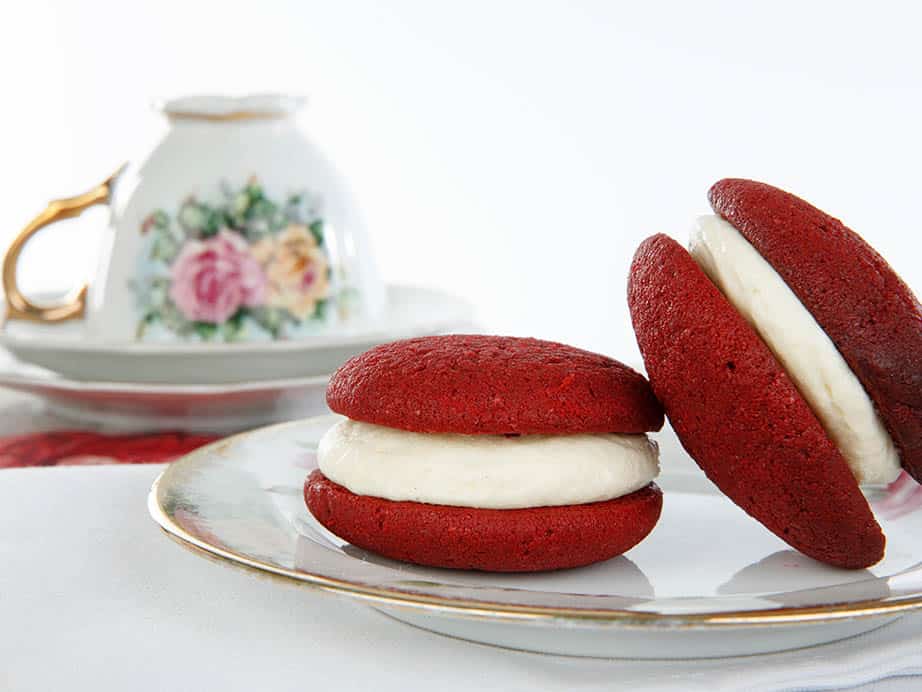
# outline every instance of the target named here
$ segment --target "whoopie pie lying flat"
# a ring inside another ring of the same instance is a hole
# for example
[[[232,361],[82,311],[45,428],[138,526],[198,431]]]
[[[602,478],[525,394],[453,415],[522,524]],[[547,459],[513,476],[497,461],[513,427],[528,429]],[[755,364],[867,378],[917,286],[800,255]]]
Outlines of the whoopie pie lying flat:
[[[699,218],[688,252],[663,234],[645,240],[634,257],[628,289],[629,309],[651,382],[686,450],[726,495],[790,545],[818,560],[848,568],[868,567],[882,559],[886,542],[858,483],[884,484],[896,479],[901,466],[916,479],[922,478],[922,310],[917,299],[883,259],[852,230],[793,195],[756,181],[729,179],[714,184],[709,197],[717,215]]]
[[[475,335],[453,335],[412,339],[379,346],[347,362],[332,377],[326,395],[331,409],[347,417],[326,433],[318,448],[318,469],[307,478],[304,491],[308,509],[326,529],[353,544],[391,558],[430,566],[493,571],[537,571],[581,566],[614,557],[633,547],[653,529],[661,512],[661,492],[652,481],[658,473],[658,450],[644,433],[661,429],[664,415],[645,378],[615,360],[561,344],[531,339]]]

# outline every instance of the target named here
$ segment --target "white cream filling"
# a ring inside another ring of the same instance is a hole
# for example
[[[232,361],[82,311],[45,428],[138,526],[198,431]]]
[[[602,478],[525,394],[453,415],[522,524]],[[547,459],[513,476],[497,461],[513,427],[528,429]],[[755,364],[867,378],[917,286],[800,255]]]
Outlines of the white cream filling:
[[[699,217],[690,242],[690,251],[697,262],[728,299],[756,330],[782,364],[846,460],[859,483],[876,484],[892,482],[898,475],[901,467],[897,451],[863,387],[829,337],[777,272],[731,224],[719,217],[711,215]]]
[[[346,419],[333,426],[321,439],[318,449],[318,465],[324,475],[352,492],[392,500],[481,508],[508,509],[579,504],[607,500],[632,493],[652,482],[659,472],[657,445],[644,435],[594,434],[501,436],[415,433]]]

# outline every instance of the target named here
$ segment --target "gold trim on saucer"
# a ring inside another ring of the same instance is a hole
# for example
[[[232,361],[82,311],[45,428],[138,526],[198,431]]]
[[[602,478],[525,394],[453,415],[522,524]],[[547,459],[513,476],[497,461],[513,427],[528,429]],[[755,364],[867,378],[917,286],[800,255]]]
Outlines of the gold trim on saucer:
[[[289,114],[283,112],[265,111],[250,111],[244,110],[225,113],[209,113],[190,111],[175,111],[163,110],[170,120],[187,120],[213,122],[227,122],[253,120],[259,120],[280,119]]]

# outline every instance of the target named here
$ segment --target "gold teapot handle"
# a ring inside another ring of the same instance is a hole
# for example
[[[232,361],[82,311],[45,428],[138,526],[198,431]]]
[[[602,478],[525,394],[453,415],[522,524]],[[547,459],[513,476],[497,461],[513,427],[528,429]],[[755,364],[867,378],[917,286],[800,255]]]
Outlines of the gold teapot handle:
[[[119,169],[100,184],[89,191],[78,196],[51,201],[43,211],[36,217],[20,232],[6,251],[3,262],[2,280],[7,304],[6,320],[18,319],[39,322],[57,322],[83,318],[85,311],[87,285],[82,286],[68,296],[63,303],[52,306],[43,306],[37,305],[24,296],[18,288],[16,273],[18,261],[23,248],[32,236],[43,228],[57,221],[78,216],[91,206],[108,203],[114,181],[126,166],[122,165]]]

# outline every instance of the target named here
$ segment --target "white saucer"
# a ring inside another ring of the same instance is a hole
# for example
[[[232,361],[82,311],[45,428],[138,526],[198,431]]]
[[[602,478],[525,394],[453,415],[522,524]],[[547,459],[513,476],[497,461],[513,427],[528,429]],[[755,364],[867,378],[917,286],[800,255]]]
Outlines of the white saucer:
[[[512,648],[569,655],[626,658],[701,658],[773,652],[838,640],[880,627],[909,611],[922,609],[922,488],[911,482],[897,484],[871,502],[888,538],[886,559],[871,569],[849,571],[823,565],[797,553],[721,495],[702,474],[671,471],[687,465],[670,452],[663,455],[664,515],[649,537],[623,556],[584,568],[537,574],[494,574],[421,567],[389,560],[352,546],[322,528],[306,510],[302,495],[303,480],[314,467],[316,443],[337,417],[325,416],[241,434],[194,452],[169,467],[153,486],[148,505],[153,517],[180,544],[216,561],[362,601],[404,622],[442,634]]]
[[[56,335],[54,326],[9,323],[0,334],[0,344],[22,361],[39,365],[73,380],[104,382],[137,383],[228,384],[329,375],[348,358],[383,342],[468,328],[472,322],[472,308],[465,301],[440,291],[397,285],[389,287],[386,314],[374,325],[301,341],[230,344],[134,344],[94,342],[78,338],[65,328]]]
[[[158,385],[152,384],[74,381],[39,367],[19,363],[0,353],[0,386],[39,397],[44,400],[48,412],[57,417],[108,430],[133,431],[179,430],[193,432],[232,433],[258,426],[329,412],[324,401],[328,375],[258,382],[221,385]]]

